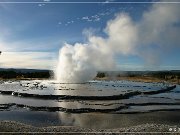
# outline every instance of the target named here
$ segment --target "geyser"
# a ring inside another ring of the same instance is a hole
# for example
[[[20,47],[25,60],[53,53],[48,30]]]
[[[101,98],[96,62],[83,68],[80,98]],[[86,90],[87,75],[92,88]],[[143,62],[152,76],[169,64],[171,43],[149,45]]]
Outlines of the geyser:
[[[92,79],[96,76],[96,72],[100,70],[115,70],[117,64],[114,57],[118,55],[135,55],[144,59],[151,65],[159,63],[158,58],[161,51],[167,50],[171,47],[179,45],[180,39],[177,35],[180,35],[180,29],[178,24],[180,20],[180,11],[178,5],[172,4],[153,4],[150,10],[147,11],[142,14],[142,18],[138,21],[133,21],[129,15],[125,13],[116,14],[115,18],[108,21],[105,30],[104,30],[107,36],[106,38],[97,36],[92,33],[88,38],[87,44],[75,43],[74,45],[66,44],[60,49],[59,54],[59,60],[56,72],[56,76],[58,81],[62,83],[76,83],[85,82]],[[167,53],[161,53],[162,56]]]
[[[99,50],[97,47],[99,46],[95,46],[90,44],[78,44],[78,43],[74,45],[74,46],[66,44],[60,51],[59,60],[57,71],[57,78],[59,82],[66,83],[78,83],[85,82],[92,79],[96,76],[98,68],[99,70],[100,68],[101,67],[107,67],[112,68],[113,62],[112,56],[109,56],[108,58],[108,54],[103,52],[102,51],[99,47]]]
[[[117,54],[122,53],[126,54],[130,52],[132,47],[132,46],[130,45],[134,45],[136,41],[136,34],[137,36],[136,28],[134,27],[130,17],[128,15],[124,14],[118,14],[115,19],[108,22],[108,24],[106,28],[106,32],[108,36],[108,39],[107,39],[100,37],[94,36],[90,36],[88,40],[88,43],[86,44],[77,43],[74,45],[65,44],[60,50],[59,55],[59,61],[57,69],[57,78],[59,82],[74,83],[85,82],[92,79],[96,76],[98,70],[111,70],[116,68],[116,64],[114,58]],[[114,27],[116,27],[116,30],[114,30]],[[125,47],[127,46],[131,46],[131,47]],[[131,40],[128,39],[131,38]]]
[[[70,45],[66,44],[60,51],[58,67],[57,74],[58,74],[57,78],[60,82],[71,83],[83,82],[87,80],[91,79],[95,76],[96,72],[94,66],[91,61],[92,60],[93,60],[91,55],[90,57],[90,49],[93,51],[91,46],[87,45],[76,44],[75,46]]]

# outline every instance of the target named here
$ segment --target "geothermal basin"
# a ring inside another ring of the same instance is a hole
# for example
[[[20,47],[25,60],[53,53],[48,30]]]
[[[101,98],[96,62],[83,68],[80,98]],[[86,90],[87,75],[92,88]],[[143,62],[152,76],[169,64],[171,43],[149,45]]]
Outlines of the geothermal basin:
[[[151,116],[154,113],[166,113],[180,110],[180,85],[175,85],[160,83],[150,83],[130,81],[123,80],[119,81],[91,81],[84,83],[70,84],[62,83],[52,80],[8,80],[6,81],[0,81],[0,120],[9,120],[18,121],[33,125],[42,126],[59,125],[88,127],[95,128],[114,128],[124,124],[124,127],[130,123],[137,123],[138,118],[142,118],[150,122],[154,122],[154,120],[164,122],[161,117],[156,118]],[[177,122],[172,120],[169,122]]]

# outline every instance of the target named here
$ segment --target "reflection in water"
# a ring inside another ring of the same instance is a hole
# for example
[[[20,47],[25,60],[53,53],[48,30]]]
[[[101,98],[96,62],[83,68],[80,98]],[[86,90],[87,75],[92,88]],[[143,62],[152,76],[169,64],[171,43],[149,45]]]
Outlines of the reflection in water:
[[[31,117],[31,118],[27,116],[21,117],[20,112],[29,112],[25,114],[30,114],[34,112],[42,113],[46,112],[47,114],[51,112],[57,114],[55,119],[59,118],[60,125],[72,125],[84,127],[99,128],[108,128],[121,126],[125,126],[129,124],[141,123],[138,118],[145,119],[151,122],[151,121],[147,115],[153,114],[153,113],[147,114],[142,114],[142,112],[149,112],[156,111],[155,113],[158,114],[157,110],[158,111],[166,110],[170,111],[175,110],[180,110],[180,101],[178,96],[180,89],[178,85],[174,90],[174,86],[170,89],[164,85],[160,83],[147,83],[128,81],[92,81],[82,84],[62,84],[52,81],[32,80],[34,81],[0,81],[0,110],[5,111],[16,112],[17,115],[19,115],[19,119],[26,119],[27,122],[29,118],[33,121],[35,117]],[[6,113],[7,117],[3,116],[8,120],[8,113]],[[0,115],[1,120],[3,115]],[[1,114],[4,112],[0,112]]]
[[[75,114],[59,113],[59,116],[61,120],[64,125],[71,125],[81,127],[99,129],[109,129],[113,128],[126,127],[139,125],[148,123],[167,124],[171,125],[175,125],[179,124],[180,119],[180,115],[179,111],[175,112],[170,112],[166,111],[168,112],[158,112],[134,114],[103,114],[97,113],[79,114]]]

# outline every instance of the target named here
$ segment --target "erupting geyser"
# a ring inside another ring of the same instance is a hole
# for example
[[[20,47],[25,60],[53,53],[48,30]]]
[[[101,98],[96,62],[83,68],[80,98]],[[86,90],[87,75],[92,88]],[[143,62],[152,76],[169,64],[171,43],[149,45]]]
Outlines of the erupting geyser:
[[[84,82],[84,81],[92,79],[96,74],[96,69],[95,69],[93,64],[90,62],[90,58],[91,58],[88,53],[89,53],[88,49],[90,49],[90,46],[85,46],[78,44],[74,46],[66,44],[60,51],[59,60],[57,71],[57,77],[58,81],[68,83],[73,83]]]
[[[115,18],[109,21],[104,31],[108,37],[101,37],[97,36],[92,33],[88,38],[87,44],[75,43],[74,45],[66,44],[60,49],[59,56],[59,62],[57,67],[56,76],[58,81],[62,83],[80,83],[85,82],[92,79],[96,76],[96,72],[100,70],[115,70],[117,64],[114,57],[118,55],[132,55],[140,57],[146,61],[149,65],[158,64],[158,56],[166,54],[167,53],[160,53],[165,50],[169,50],[169,48],[174,46],[179,45],[180,39],[178,36],[174,36],[180,34],[179,28],[177,24],[180,20],[180,11],[178,6],[169,4],[154,4],[150,10],[143,13],[142,17],[139,22],[134,22],[132,18],[127,14],[123,13],[117,14]],[[157,46],[155,51],[153,46]]]
[[[112,61],[113,61],[112,57],[108,57],[107,55],[109,55],[107,53],[103,53],[102,50],[97,48],[97,46],[91,45],[75,44],[74,46],[66,44],[60,51],[59,60],[57,71],[57,78],[59,82],[64,83],[80,83],[85,82],[92,79],[96,76],[98,68],[99,70],[101,66],[108,67],[112,67]]]
[[[108,39],[107,39],[100,37],[94,36],[90,36],[89,39],[88,44],[85,44],[77,43],[74,45],[65,44],[61,49],[59,53],[59,61],[56,73],[57,73],[57,78],[59,82],[66,83],[78,83],[85,82],[94,78],[95,77],[98,70],[111,70],[116,68],[115,63],[114,56],[120,53],[127,53],[131,50],[125,46],[130,46],[135,44],[136,38],[136,31],[134,27],[133,29],[133,25],[129,16],[124,14],[121,14],[116,17],[116,19],[110,21],[107,26],[106,28],[106,32],[108,36]],[[114,32],[114,27],[115,27],[119,28],[115,31]],[[131,32],[126,34],[124,33],[128,31],[130,31]],[[130,40],[126,40],[130,38],[132,39]]]

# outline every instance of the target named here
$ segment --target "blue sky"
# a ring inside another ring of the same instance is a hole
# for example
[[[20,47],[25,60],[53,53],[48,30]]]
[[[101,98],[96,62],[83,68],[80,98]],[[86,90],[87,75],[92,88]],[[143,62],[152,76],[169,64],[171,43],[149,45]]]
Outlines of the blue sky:
[[[59,49],[65,44],[63,43],[73,44],[77,42],[85,43],[88,42],[86,37],[87,33],[85,30],[92,31],[94,35],[100,36],[105,38],[107,36],[104,30],[106,27],[108,21],[115,18],[115,15],[119,13],[127,13],[135,23],[142,19],[143,13],[147,11],[152,7],[152,3],[144,3],[139,4],[135,3],[110,3],[113,2],[118,2],[116,1],[106,1],[106,3],[94,3],[90,4],[80,3],[82,4],[72,3],[67,4],[59,3],[46,3],[46,1],[40,0],[28,0],[34,2],[42,2],[40,3],[17,3],[0,3],[0,50],[2,51],[2,55],[0,57],[0,67],[15,68],[31,68],[52,69],[56,66],[58,58]],[[159,64],[154,66],[150,66],[146,64],[146,60],[141,57],[137,55],[130,55],[126,56],[122,55],[115,57],[116,61],[120,70],[153,70],[176,69],[180,69],[180,60],[179,62],[180,54],[180,46],[175,46],[174,48],[167,51],[165,55],[160,56]],[[6,2],[14,2],[18,0],[16,0],[4,0]],[[57,2],[61,0],[52,0],[48,2]],[[19,0],[20,1],[25,2],[25,0]],[[0,2],[3,2],[3,0],[0,0]],[[74,2],[76,0],[70,0]],[[156,46],[154,49],[156,50]]]

